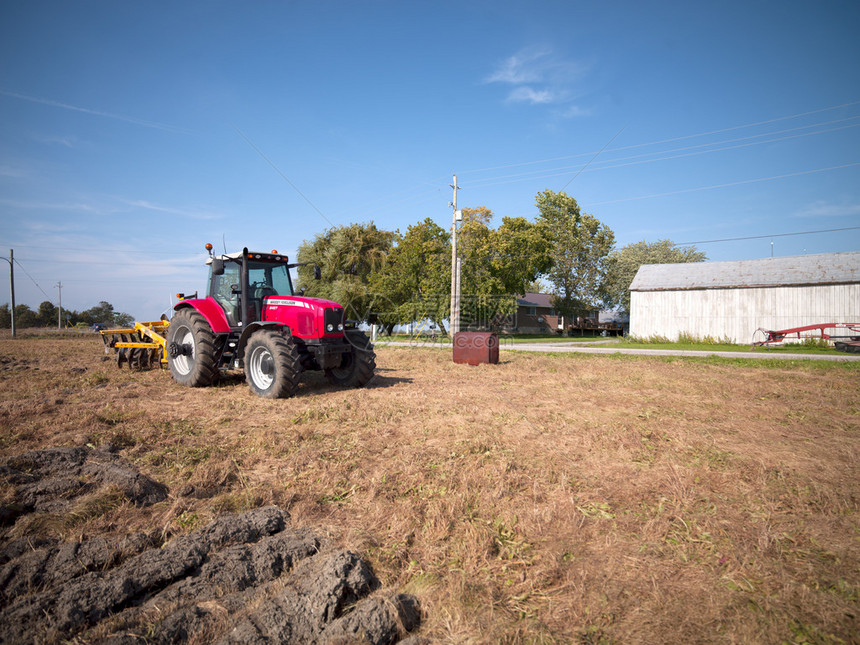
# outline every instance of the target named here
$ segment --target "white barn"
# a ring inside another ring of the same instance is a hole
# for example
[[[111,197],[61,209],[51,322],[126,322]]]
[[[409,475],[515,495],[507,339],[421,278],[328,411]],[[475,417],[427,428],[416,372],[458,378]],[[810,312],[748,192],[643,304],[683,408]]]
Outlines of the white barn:
[[[739,261],[644,265],[640,267],[630,287],[631,297],[630,335],[640,338],[660,336],[673,340],[683,333],[696,338],[728,339],[737,344],[752,343],[757,329],[778,330],[814,324],[837,322],[860,323],[860,251]]]

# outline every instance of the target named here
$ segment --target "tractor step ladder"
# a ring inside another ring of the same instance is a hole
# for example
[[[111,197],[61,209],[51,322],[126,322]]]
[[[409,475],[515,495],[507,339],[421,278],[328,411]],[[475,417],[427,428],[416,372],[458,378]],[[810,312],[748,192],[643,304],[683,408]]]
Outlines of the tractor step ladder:
[[[144,369],[158,364],[163,368],[167,363],[165,348],[166,342],[166,331],[169,325],[169,320],[163,319],[158,321],[136,322],[132,328],[109,329],[100,331],[105,345],[105,353],[109,354],[113,350],[116,354],[117,367],[122,367],[125,362],[132,368]]]

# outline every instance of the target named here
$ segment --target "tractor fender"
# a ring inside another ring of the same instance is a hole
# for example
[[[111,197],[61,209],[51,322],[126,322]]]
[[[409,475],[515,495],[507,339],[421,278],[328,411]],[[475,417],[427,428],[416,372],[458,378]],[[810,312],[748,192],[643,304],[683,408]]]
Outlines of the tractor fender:
[[[192,299],[182,300],[174,306],[174,312],[184,308],[192,308],[196,310],[204,317],[214,333],[229,333],[231,330],[224,311],[214,298],[209,297],[201,299]]]
[[[242,332],[237,345],[237,352],[236,356],[239,360],[243,360],[246,345],[252,334],[263,328],[278,329],[283,333],[291,334],[290,328],[283,323],[271,321],[258,321],[249,324]]]

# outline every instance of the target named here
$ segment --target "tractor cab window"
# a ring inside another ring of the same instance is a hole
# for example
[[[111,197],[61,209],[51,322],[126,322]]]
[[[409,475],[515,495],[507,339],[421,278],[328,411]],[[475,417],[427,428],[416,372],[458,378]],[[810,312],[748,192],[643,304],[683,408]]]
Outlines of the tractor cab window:
[[[248,266],[249,296],[250,302],[249,313],[253,320],[261,320],[263,316],[264,300],[267,296],[289,296],[293,294],[287,264],[262,263],[249,261]]]
[[[293,292],[287,264],[273,264],[248,262],[248,276],[250,291],[250,297],[260,299],[269,295],[291,296]]]
[[[222,307],[231,326],[235,326],[239,320],[239,295],[241,280],[240,264],[233,261],[225,261],[224,266],[224,272],[220,275],[213,275],[210,292],[212,296]]]

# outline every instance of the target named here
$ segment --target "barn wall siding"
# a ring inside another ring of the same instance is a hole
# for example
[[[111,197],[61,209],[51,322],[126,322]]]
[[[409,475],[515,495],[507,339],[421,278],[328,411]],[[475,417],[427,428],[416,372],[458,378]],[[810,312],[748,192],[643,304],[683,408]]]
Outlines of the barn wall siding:
[[[779,287],[658,291],[631,291],[630,335],[641,338],[661,336],[674,340],[683,333],[700,338],[728,339],[739,344],[752,342],[755,331],[760,328],[775,330],[826,322],[860,322],[860,284]]]

